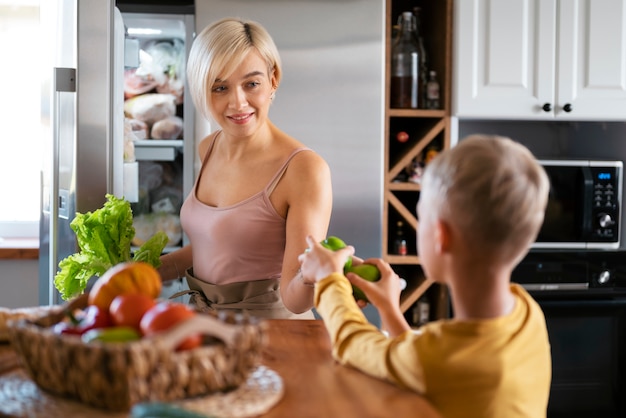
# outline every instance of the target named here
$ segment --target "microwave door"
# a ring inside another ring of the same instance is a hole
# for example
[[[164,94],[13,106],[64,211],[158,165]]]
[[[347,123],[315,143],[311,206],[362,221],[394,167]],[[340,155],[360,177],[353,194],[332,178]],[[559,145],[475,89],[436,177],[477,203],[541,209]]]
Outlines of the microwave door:
[[[589,167],[581,167],[582,180],[581,185],[582,189],[581,193],[582,197],[580,204],[582,205],[581,228],[582,241],[591,241],[593,234],[593,215],[594,195],[594,184],[593,175]]]
[[[585,243],[581,236],[581,226],[584,218],[583,209],[578,203],[582,198],[585,190],[580,167],[568,165],[555,165],[543,165],[550,180],[550,192],[543,225],[532,248],[585,248]]]

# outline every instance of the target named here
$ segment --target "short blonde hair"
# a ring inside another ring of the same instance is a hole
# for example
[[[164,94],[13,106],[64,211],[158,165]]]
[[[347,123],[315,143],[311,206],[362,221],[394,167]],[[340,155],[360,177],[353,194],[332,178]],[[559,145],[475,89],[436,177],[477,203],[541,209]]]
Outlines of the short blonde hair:
[[[474,243],[476,248],[508,261],[515,260],[524,255],[535,240],[543,222],[550,186],[546,172],[527,148],[507,137],[483,135],[471,135],[461,140],[457,146],[443,152],[428,164],[422,178],[422,195],[428,208],[426,212],[453,225]]]
[[[197,109],[208,119],[210,118],[210,110],[208,100],[210,90],[216,79],[227,79],[241,63],[251,49],[255,48],[267,63],[268,71],[268,77],[274,75],[278,86],[280,82],[282,74],[280,57],[276,46],[271,36],[259,23],[252,21],[245,21],[237,18],[227,17],[213,23],[200,32],[194,40],[190,50],[187,66],[187,76],[190,94]]]

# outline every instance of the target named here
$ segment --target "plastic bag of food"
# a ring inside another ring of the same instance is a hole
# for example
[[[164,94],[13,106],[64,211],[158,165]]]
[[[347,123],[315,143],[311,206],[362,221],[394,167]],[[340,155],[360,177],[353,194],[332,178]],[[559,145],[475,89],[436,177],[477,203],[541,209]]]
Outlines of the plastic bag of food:
[[[139,215],[134,217],[133,224],[135,231],[135,235],[132,242],[136,247],[141,245],[158,231],[162,231],[168,236],[168,246],[174,246],[180,243],[182,236],[182,229],[179,216],[171,213],[151,213]]]
[[[150,137],[153,139],[175,139],[179,138],[182,134],[183,130],[183,121],[181,117],[175,116],[171,116],[166,118],[165,118],[158,121],[153,124]]]
[[[132,98],[125,101],[124,106],[124,112],[127,117],[140,120],[144,122],[150,127],[156,122],[162,119],[175,115],[176,111],[175,97],[170,94],[149,93],[149,94],[140,95]]]

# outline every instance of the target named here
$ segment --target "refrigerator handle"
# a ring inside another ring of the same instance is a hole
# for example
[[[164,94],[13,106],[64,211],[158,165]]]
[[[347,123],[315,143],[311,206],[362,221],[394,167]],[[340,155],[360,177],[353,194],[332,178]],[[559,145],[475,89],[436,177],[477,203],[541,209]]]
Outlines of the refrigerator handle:
[[[76,69],[72,68],[61,68],[55,67],[53,75],[53,86],[52,125],[52,169],[50,193],[49,240],[50,251],[49,260],[49,270],[52,278],[57,269],[58,247],[58,222],[60,201],[59,182],[60,146],[60,128],[61,124],[60,105],[60,94],[64,92],[76,93]],[[49,305],[55,304],[55,288],[53,280],[49,280]]]

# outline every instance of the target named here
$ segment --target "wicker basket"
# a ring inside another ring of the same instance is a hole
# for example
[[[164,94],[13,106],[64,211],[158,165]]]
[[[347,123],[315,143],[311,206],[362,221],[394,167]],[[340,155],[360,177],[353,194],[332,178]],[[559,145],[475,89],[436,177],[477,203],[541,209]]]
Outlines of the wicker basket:
[[[115,411],[127,411],[135,403],[147,401],[171,401],[205,395],[234,388],[245,382],[249,372],[259,365],[263,339],[263,323],[253,318],[222,312],[218,314],[198,313],[198,320],[209,318],[223,328],[227,328],[232,340],[227,344],[213,337],[206,337],[201,347],[185,351],[174,351],[172,336],[162,335],[126,343],[111,343],[93,342],[85,345],[79,337],[55,334],[50,327],[63,318],[63,308],[58,311],[34,320],[15,320],[8,324],[11,343],[19,354],[27,371],[35,383],[42,389],[52,394],[74,399],[94,407]],[[73,307],[85,307],[87,299],[85,294],[69,303]],[[180,329],[173,329],[174,333],[182,334]]]

